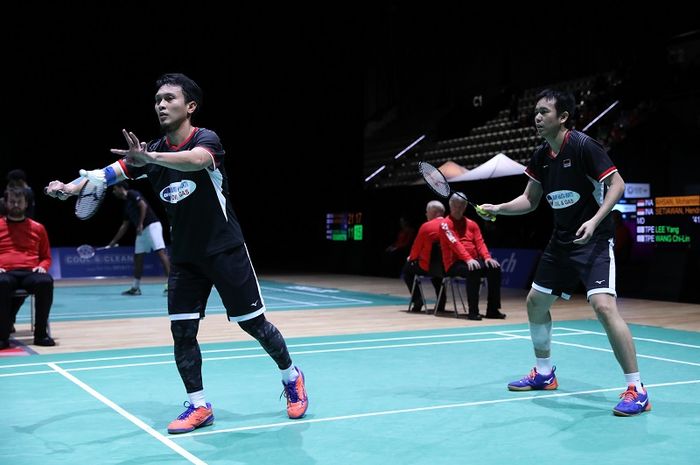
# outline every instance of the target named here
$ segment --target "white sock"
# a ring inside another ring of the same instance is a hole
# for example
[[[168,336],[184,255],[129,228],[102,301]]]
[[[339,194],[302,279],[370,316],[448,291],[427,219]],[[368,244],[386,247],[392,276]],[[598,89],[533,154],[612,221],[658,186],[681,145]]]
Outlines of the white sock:
[[[140,288],[140,278],[135,278],[133,282],[133,288],[138,289]]]
[[[642,393],[646,392],[642,385],[639,371],[633,373],[628,373],[624,374],[626,382],[626,384],[634,384],[637,390],[637,392]]]
[[[195,408],[202,407],[206,407],[206,402],[205,397],[204,390],[202,390],[195,392],[191,393],[187,393],[190,400],[190,402]]]
[[[551,358],[549,357],[547,358],[536,358],[536,369],[539,374],[544,375],[548,375],[552,373],[552,365]]]
[[[298,378],[299,374],[294,365],[293,363],[290,367],[284,370],[280,370],[281,372],[283,381],[287,384],[291,383],[289,382],[294,382]]]

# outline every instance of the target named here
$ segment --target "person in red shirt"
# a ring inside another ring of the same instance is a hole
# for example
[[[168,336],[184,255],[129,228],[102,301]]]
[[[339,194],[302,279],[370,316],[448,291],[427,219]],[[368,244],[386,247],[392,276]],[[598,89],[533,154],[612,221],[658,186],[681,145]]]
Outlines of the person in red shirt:
[[[449,199],[450,215],[440,223],[441,232],[440,239],[444,268],[448,276],[459,276],[467,278],[466,287],[468,306],[468,319],[473,320],[481,320],[482,316],[479,312],[478,306],[480,283],[483,276],[487,279],[488,291],[486,317],[491,318],[503,319],[507,316],[500,312],[501,304],[500,294],[501,280],[501,271],[499,262],[492,258],[485,243],[478,224],[464,216],[468,203],[464,194],[457,192]]]
[[[53,280],[48,271],[51,264],[50,246],[47,233],[43,225],[27,217],[28,198],[26,189],[12,187],[5,190],[5,199],[7,207],[7,216],[0,219],[0,349],[10,348],[9,337],[12,315],[11,301],[14,290],[21,288],[34,294],[36,302],[34,344],[42,346],[55,346],[55,341],[48,335],[48,318],[53,299]]]
[[[427,221],[421,225],[412,246],[402,274],[410,293],[412,291],[411,301],[409,311],[421,311],[424,302],[418,288],[414,289],[413,284],[416,275],[432,276],[432,283],[438,296],[442,283],[443,268],[441,263],[437,263],[437,270],[434,263],[430,263],[434,244],[439,244],[440,225],[444,218],[445,208],[441,201],[434,200],[427,203],[425,215],[426,214]],[[444,310],[445,300],[445,295],[436,306],[436,311]]]

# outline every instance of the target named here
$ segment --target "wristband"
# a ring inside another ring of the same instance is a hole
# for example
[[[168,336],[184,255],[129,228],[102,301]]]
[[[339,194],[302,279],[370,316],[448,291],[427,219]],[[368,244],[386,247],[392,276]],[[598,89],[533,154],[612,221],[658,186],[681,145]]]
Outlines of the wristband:
[[[105,181],[107,185],[107,186],[111,186],[117,183],[117,175],[113,167],[111,166],[107,166],[109,167],[104,168],[105,177]]]

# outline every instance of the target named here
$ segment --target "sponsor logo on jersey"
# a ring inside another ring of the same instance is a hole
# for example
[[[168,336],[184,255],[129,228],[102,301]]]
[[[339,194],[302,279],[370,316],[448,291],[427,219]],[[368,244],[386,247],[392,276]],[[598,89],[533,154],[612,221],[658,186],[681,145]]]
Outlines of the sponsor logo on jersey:
[[[566,168],[571,167],[572,163],[571,159],[566,159],[564,160],[563,161],[563,167]]]
[[[195,182],[188,180],[181,180],[181,181],[172,183],[160,191],[160,198],[165,202],[174,204],[179,202],[193,193],[196,188]]]
[[[576,192],[567,190],[561,190],[549,193],[546,198],[550,205],[554,209],[562,209],[570,206],[576,203],[580,199],[580,195]]]

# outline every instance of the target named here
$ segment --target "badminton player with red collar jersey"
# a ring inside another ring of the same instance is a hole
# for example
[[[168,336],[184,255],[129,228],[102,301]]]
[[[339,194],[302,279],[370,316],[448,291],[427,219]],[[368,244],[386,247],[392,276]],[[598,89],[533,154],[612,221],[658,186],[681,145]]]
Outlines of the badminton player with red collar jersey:
[[[535,210],[544,195],[554,214],[554,229],[551,239],[542,256],[527,301],[528,316],[536,363],[530,374],[509,384],[508,389],[514,391],[557,389],[558,384],[550,357],[552,322],[550,308],[558,297],[568,299],[579,281],[585,285],[588,299],[606,332],[616,358],[623,371],[627,388],[620,396],[621,400],[612,410],[617,417],[637,415],[651,409],[647,393],[641,381],[635,347],[630,330],[620,315],[616,303],[613,223],[609,213],[624,193],[624,181],[604,149],[597,141],[572,128],[575,105],[574,97],[570,93],[553,90],[543,90],[538,96],[534,114],[534,121],[538,132],[546,141],[534,152],[525,174],[530,178],[523,194],[506,203],[481,205],[483,209],[492,214],[519,215]]]
[[[205,308],[211,289],[215,286],[223,301],[229,321],[233,321],[259,342],[280,369],[289,419],[304,417],[308,406],[304,374],[293,363],[282,334],[264,315],[266,309],[237,218],[229,200],[227,175],[224,166],[225,152],[218,136],[214,131],[193,126],[190,118],[201,105],[202,91],[196,83],[184,74],[164,74],[156,83],[155,108],[164,136],[150,143],[140,142],[132,132],[122,131],[129,148],[111,150],[124,158],[103,169],[86,172],[87,180],[113,185],[121,180],[147,177],[167,211],[171,226],[171,271],[168,281],[168,308],[174,345],[175,361],[189,398],[185,411],[169,424],[168,432],[172,434],[188,432],[213,423],[214,416],[211,404],[206,401],[202,378],[202,358],[197,340],[200,319],[205,316]],[[65,184],[54,180],[47,188],[47,193],[61,198],[60,191],[76,195],[84,182]]]

